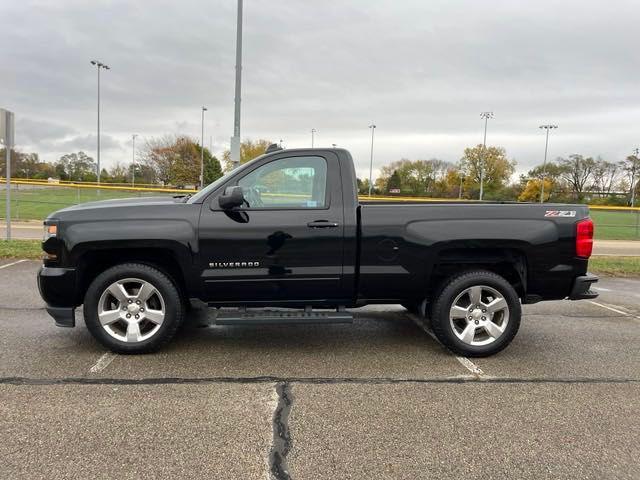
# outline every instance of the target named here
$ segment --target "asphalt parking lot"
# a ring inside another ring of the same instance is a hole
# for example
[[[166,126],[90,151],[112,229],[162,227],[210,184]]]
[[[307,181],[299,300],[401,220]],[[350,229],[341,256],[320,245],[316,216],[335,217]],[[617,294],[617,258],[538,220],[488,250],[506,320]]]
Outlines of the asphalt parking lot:
[[[350,479],[477,478],[640,478],[640,280],[604,278],[598,286],[601,296],[593,302],[549,302],[525,307],[522,328],[510,348],[493,358],[467,360],[450,354],[415,324],[401,306],[359,309],[354,325],[255,328],[211,326],[206,311],[195,311],[172,345],[155,355],[123,356],[105,352],[90,336],[81,320],[75,329],[58,329],[45,312],[34,281],[38,262],[0,259],[0,478],[132,478]]]

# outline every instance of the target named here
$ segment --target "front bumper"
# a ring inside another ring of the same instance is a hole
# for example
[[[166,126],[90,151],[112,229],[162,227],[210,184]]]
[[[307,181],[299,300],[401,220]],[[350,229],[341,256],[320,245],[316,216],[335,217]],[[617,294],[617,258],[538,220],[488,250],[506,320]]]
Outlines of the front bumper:
[[[598,277],[594,275],[586,273],[586,275],[577,277],[574,282],[571,292],[568,298],[571,300],[590,299],[598,297],[598,293],[590,289],[591,285],[598,281]]]
[[[61,327],[65,327],[70,328],[75,327],[75,307],[54,307],[47,305],[46,310],[49,314],[54,320],[56,326]]]
[[[57,326],[71,327],[75,326],[76,288],[76,270],[72,268],[42,267],[38,273],[38,286],[41,296],[47,305],[46,310],[54,319]]]

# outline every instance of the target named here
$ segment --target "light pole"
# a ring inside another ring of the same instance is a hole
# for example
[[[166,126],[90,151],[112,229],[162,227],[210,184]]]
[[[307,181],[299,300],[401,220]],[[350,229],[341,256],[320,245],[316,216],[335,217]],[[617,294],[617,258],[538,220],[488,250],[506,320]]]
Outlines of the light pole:
[[[135,141],[138,134],[132,134],[132,187],[136,186],[135,185]]]
[[[465,177],[462,174],[460,177],[459,198],[460,201],[462,199],[462,195],[463,185]]]
[[[6,206],[6,240],[11,240],[11,201],[10,197],[11,191],[11,149],[15,146],[14,119],[14,113],[0,108],[0,144],[3,144],[5,149],[6,161],[5,165],[6,169],[5,177],[6,181],[6,196],[5,200]]]
[[[633,162],[632,166],[631,195],[631,207],[634,208],[635,206],[635,176],[638,165],[638,161],[640,157],[640,149],[636,148],[633,152],[635,158],[631,161]]]
[[[234,134],[231,139],[230,150],[230,154],[232,162],[234,168],[238,167],[240,163],[240,134],[241,98],[241,82],[242,60],[242,28],[243,6],[243,0],[238,0],[237,5],[237,21],[236,54],[235,79],[234,117]]]
[[[543,167],[541,186],[540,203],[544,203],[544,182],[546,178],[546,168],[548,147],[549,135],[550,130],[559,128],[557,125],[552,125],[548,124],[546,125],[542,125],[538,128],[546,130],[546,134],[545,149]]]
[[[204,116],[207,109],[206,107],[202,106],[202,110],[201,131],[201,161],[200,184],[200,189],[204,188]]]
[[[313,127],[311,130],[311,148],[314,148],[314,139],[316,131],[315,127],[314,129]]]
[[[372,192],[372,173],[373,157],[374,139],[374,135],[376,127],[376,125],[372,123],[369,127],[371,130],[371,140],[370,161],[370,165],[369,186],[369,190],[368,195],[371,196]]]
[[[631,170],[632,174],[631,185],[631,207],[634,208],[635,206],[635,195],[636,187],[635,176],[638,166],[638,162],[640,155],[640,148],[636,148],[632,153],[634,154],[632,161],[632,165]],[[636,237],[640,236],[639,235],[640,227],[640,211],[636,211],[636,224],[635,228],[636,232]]]
[[[480,165],[480,187],[479,200],[483,200],[484,184],[484,176],[485,164],[484,166],[486,151],[486,145],[487,129],[488,119],[493,118],[494,116],[493,112],[482,112],[480,115],[481,118],[485,120],[484,132],[483,149],[481,154]]]
[[[100,69],[110,70],[109,66],[99,61],[95,60],[91,60],[90,63],[97,67],[97,83],[98,87],[97,92],[97,182],[100,186],[100,176],[101,172],[100,159]]]

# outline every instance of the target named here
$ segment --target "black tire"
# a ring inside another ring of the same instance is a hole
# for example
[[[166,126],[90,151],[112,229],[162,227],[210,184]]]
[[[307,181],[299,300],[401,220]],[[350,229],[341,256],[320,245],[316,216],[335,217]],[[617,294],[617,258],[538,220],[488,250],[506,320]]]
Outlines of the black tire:
[[[165,346],[173,337],[183,322],[184,310],[184,303],[179,290],[170,277],[154,267],[145,264],[127,263],[112,267],[98,275],[91,283],[85,295],[83,308],[85,324],[93,336],[103,345],[114,352],[124,354],[137,354],[153,352]],[[153,285],[164,301],[164,319],[157,330],[150,338],[137,342],[128,342],[119,340],[110,335],[101,324],[98,318],[98,304],[103,293],[112,283],[129,278],[134,278],[143,280]]]
[[[502,277],[490,271],[479,270],[477,271],[470,271],[451,278],[445,282],[431,305],[431,326],[435,335],[443,345],[456,354],[468,357],[486,357],[497,353],[507,347],[511,342],[519,329],[521,318],[521,307],[518,295],[509,282]],[[509,313],[508,320],[502,334],[486,345],[473,345],[462,341],[454,332],[450,319],[450,310],[456,298],[467,289],[474,286],[486,286],[494,289],[503,296],[507,304]]]

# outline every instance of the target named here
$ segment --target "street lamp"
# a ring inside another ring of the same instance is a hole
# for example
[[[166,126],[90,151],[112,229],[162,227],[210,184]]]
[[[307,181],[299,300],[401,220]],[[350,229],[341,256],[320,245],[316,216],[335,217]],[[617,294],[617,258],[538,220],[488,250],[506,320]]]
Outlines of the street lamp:
[[[100,176],[101,172],[100,161],[100,69],[110,70],[109,66],[99,61],[95,60],[91,60],[90,63],[97,67],[97,80],[98,84],[97,97],[97,182],[100,186]]]
[[[369,127],[371,130],[371,140],[370,161],[370,165],[369,186],[369,190],[368,195],[371,196],[372,192],[372,172],[373,158],[374,138],[374,134],[376,127],[376,125],[372,123]]]
[[[314,148],[314,141],[315,133],[318,131],[314,128],[312,128],[311,131],[311,148]]]
[[[237,19],[236,42],[235,86],[234,107],[234,132],[230,144],[230,156],[234,170],[240,165],[240,161],[241,143],[240,139],[241,131],[240,127],[241,117],[241,83],[242,61],[242,52],[243,0],[237,0]]]
[[[132,134],[132,187],[136,186],[135,185],[135,141],[138,134]]]
[[[206,107],[202,106],[202,110],[201,133],[201,161],[200,184],[200,189],[204,188],[204,119],[205,111],[207,111]]]
[[[544,203],[544,183],[546,176],[546,167],[548,147],[549,135],[550,130],[559,128],[557,125],[542,125],[538,128],[546,130],[546,134],[545,149],[543,167],[541,186],[540,203]]]
[[[484,178],[484,174],[485,166],[484,164],[486,152],[486,143],[487,129],[488,119],[494,118],[493,112],[482,112],[480,115],[481,118],[485,120],[484,132],[483,149],[481,154],[480,167],[480,187],[479,200],[483,200]]]

